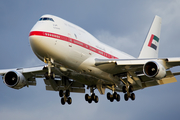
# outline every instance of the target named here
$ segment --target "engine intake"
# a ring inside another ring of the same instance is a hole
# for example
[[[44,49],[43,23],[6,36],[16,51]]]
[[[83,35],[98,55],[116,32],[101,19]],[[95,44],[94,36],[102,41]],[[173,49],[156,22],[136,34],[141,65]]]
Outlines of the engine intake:
[[[26,85],[26,80],[24,76],[22,75],[23,74],[17,71],[10,71],[5,74],[3,79],[5,84],[9,87],[16,89],[20,89]]]
[[[147,77],[160,79],[164,78],[166,75],[166,70],[163,65],[157,62],[153,61],[150,61],[148,62],[144,65],[143,70],[144,73]]]

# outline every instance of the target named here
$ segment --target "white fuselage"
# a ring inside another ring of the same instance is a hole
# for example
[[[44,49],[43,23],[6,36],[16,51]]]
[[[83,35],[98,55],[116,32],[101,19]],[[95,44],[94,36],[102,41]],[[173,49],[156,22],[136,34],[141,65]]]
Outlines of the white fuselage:
[[[112,81],[113,80],[109,77],[108,79],[109,74],[102,71],[96,68],[94,64],[95,64],[95,58],[104,59],[133,59],[135,58],[127,54],[117,50],[104,44],[99,41],[85,30],[73,24],[58,17],[51,15],[45,15],[41,17],[44,18],[52,18],[53,20],[54,21],[48,20],[42,20],[38,21],[32,29],[29,36],[31,46],[33,50],[37,57],[43,61],[44,61],[45,58],[50,58],[55,64],[59,64],[76,71],[79,72],[89,72],[89,74],[100,78]]]

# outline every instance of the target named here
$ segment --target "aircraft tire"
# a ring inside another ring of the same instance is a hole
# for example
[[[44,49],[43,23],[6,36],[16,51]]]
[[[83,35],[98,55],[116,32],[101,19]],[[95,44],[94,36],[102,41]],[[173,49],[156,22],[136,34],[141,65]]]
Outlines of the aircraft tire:
[[[129,86],[129,91],[130,93],[134,91],[132,90],[134,90],[132,85]]]
[[[68,90],[66,90],[65,96],[68,97],[70,96],[70,91]]]
[[[62,97],[63,97],[63,90],[60,90],[59,92],[59,96]]]
[[[88,101],[89,95],[87,94],[85,94],[85,100]]]
[[[95,96],[96,97],[94,93],[91,95],[91,99],[94,100],[95,100]]]
[[[70,96],[67,100],[67,103],[70,105],[72,102],[72,100]]]
[[[113,98],[116,99],[117,99],[117,92],[114,92],[113,94]]]
[[[135,94],[133,92],[131,95],[131,100],[135,100]]]
[[[117,94],[116,102],[117,100],[119,103],[120,100],[120,96],[121,95]]]
[[[65,99],[63,98],[61,98],[61,104],[64,105],[65,103]]]
[[[128,101],[129,98],[128,94],[124,94],[124,97],[125,101]]]
[[[113,102],[114,100],[114,98],[112,96],[110,99],[110,102]]]
[[[107,99],[110,100],[111,93],[108,92],[107,95]]]
[[[95,96],[95,98],[94,102],[97,103],[98,103],[99,99],[98,96]]]
[[[88,103],[92,103],[92,99],[90,99],[92,98],[88,99]]]

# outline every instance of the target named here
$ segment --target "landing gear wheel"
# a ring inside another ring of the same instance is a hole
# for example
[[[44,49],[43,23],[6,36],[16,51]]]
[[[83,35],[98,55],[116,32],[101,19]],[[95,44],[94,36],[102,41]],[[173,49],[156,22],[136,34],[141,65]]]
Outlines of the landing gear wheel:
[[[126,86],[123,86],[122,89],[123,93],[126,93],[127,91]]]
[[[113,97],[115,99],[117,99],[117,92],[114,92]]]
[[[94,93],[91,95],[91,99],[94,100],[95,100],[95,96],[96,97]]]
[[[65,99],[63,98],[61,98],[61,104],[64,105],[65,103]]]
[[[70,105],[72,102],[72,100],[70,96],[67,100],[67,103]]]
[[[99,100],[98,96],[95,96],[94,102],[97,103],[98,103]]]
[[[112,96],[110,99],[110,102],[113,102],[114,100],[114,98]]]
[[[88,103],[92,103],[92,99],[90,99],[92,98],[88,99]]]
[[[134,90],[132,85],[129,86],[129,91],[130,93],[134,91],[132,90]]]
[[[120,95],[118,93],[116,99],[119,103],[120,99]]]
[[[107,99],[110,100],[111,93],[108,92],[107,95]]]
[[[68,90],[66,90],[65,96],[68,97],[70,96],[70,91]]]
[[[135,100],[135,94],[133,92],[131,95],[131,100]]]
[[[125,101],[128,101],[129,98],[128,94],[124,94],[124,97]]]
[[[85,96],[85,100],[88,101],[89,95],[87,93]]]
[[[62,97],[63,97],[63,90],[60,90],[59,92],[59,96]]]

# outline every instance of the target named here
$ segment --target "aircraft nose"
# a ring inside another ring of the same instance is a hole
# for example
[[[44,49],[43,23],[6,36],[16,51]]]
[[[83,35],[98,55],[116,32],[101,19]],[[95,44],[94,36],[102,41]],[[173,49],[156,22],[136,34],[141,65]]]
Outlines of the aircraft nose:
[[[34,31],[31,31],[29,37],[30,44],[32,49],[35,54],[39,56],[39,55],[41,51],[40,49],[41,45],[41,38],[38,36],[36,36]]]
[[[44,32],[41,31],[45,28],[43,27],[46,27],[46,24],[43,23],[38,21],[33,27],[30,32],[29,35],[29,41],[32,49],[35,54],[39,56],[39,55],[43,54],[41,53],[42,49],[41,51],[42,47],[41,49],[42,45],[42,41],[41,43],[42,39],[41,36],[43,36]]]

